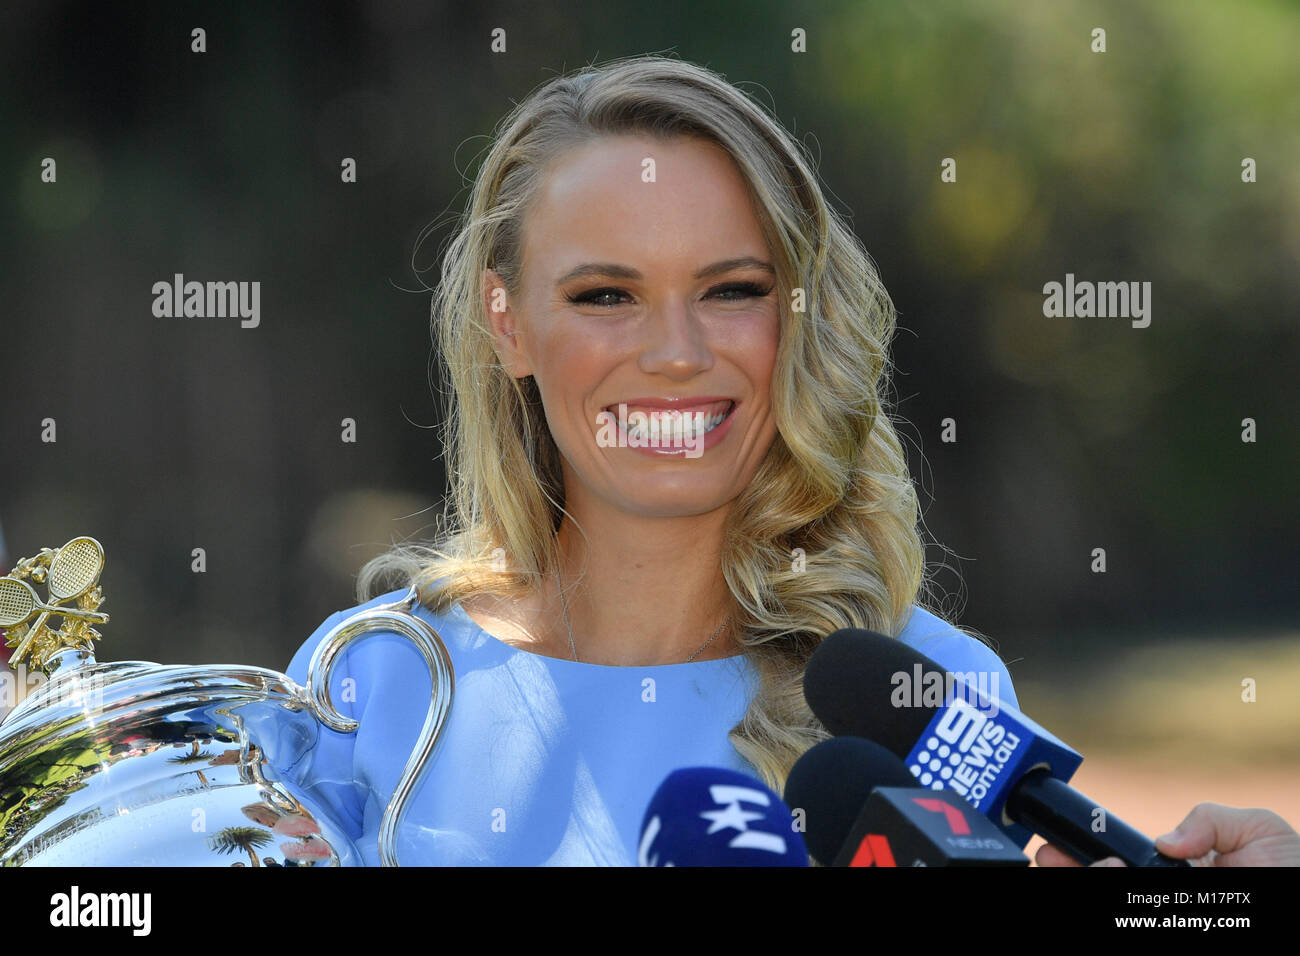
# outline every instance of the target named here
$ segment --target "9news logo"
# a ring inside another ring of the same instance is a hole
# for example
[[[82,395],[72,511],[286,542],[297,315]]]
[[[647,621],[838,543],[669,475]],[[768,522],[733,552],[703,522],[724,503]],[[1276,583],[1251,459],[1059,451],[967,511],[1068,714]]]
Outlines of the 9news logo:
[[[956,698],[932,720],[927,733],[909,755],[906,763],[920,784],[934,790],[952,789],[977,809],[988,798],[997,796],[1006,782],[1005,768],[1014,765],[1022,743],[1020,728],[1004,712],[992,717],[961,698]]]

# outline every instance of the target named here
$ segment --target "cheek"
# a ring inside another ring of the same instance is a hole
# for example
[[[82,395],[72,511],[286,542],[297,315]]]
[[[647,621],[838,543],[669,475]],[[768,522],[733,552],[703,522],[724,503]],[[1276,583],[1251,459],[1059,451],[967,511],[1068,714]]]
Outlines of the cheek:
[[[533,365],[535,376],[549,415],[556,415],[567,418],[585,411],[584,401],[617,364],[620,352],[604,337],[586,332],[557,330],[536,345]]]
[[[578,329],[568,327],[560,322],[555,322],[543,333],[534,333],[532,361],[539,374],[539,382],[543,381],[558,388],[566,388],[584,380],[586,371],[600,364],[603,350],[598,337],[582,333]]]
[[[762,391],[764,398],[768,397],[767,390],[774,375],[775,365],[780,343],[779,324],[774,320],[754,323],[742,329],[733,330],[728,345],[737,362],[757,389]]]

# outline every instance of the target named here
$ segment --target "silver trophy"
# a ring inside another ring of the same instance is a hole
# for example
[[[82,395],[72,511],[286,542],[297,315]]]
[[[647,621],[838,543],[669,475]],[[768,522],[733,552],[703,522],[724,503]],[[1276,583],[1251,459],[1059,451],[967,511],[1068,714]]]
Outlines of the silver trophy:
[[[0,579],[0,628],[4,628],[12,668],[35,667],[46,679],[0,722],[0,864],[96,866],[363,866],[361,855],[327,806],[309,793],[311,754],[324,726],[343,733],[355,732],[358,724],[339,713],[330,702],[329,683],[334,664],[347,645],[371,632],[395,632],[411,640],[421,651],[433,680],[424,727],[382,817],[378,841],[381,866],[397,866],[396,839],[410,798],[435,755],[454,693],[454,674],[447,648],[434,628],[412,612],[418,599],[414,587],[399,601],[353,613],[324,636],[310,661],[305,688],[274,670],[234,665],[162,665],[138,661],[97,663],[92,642],[102,637],[93,625],[107,622],[99,579],[104,566],[104,550],[94,538],[76,537],[59,549],[44,549]],[[48,598],[42,601],[33,584],[46,586]]]

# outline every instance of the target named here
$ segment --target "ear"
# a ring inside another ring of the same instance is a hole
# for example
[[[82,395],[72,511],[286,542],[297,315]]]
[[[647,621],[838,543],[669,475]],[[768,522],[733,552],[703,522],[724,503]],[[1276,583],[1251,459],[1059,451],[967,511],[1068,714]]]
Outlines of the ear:
[[[504,281],[495,270],[487,269],[483,275],[483,291],[485,308],[493,340],[494,350],[507,373],[516,378],[523,378],[533,374],[531,362],[523,345],[524,332],[516,326],[517,315],[511,306]]]
[[[524,332],[516,323],[516,313],[511,306],[506,289],[506,283],[494,269],[484,269],[484,306],[487,312],[487,322],[493,338],[493,347],[503,368],[515,378],[525,378],[533,374],[533,365],[524,347]]]

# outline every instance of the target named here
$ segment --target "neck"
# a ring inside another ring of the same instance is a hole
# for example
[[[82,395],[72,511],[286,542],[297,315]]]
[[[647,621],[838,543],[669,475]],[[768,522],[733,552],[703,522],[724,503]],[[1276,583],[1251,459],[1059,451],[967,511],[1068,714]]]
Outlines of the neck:
[[[721,569],[721,542],[727,508],[696,516],[664,518],[633,515],[611,509],[598,502],[566,503],[577,524],[566,515],[557,536],[565,603],[578,658],[583,662],[621,666],[683,663],[699,650],[696,661],[728,657],[738,652],[734,626],[727,626],[701,651],[701,647],[735,609]],[[568,635],[557,596],[555,618],[567,647]],[[555,596],[554,574],[546,587]]]

